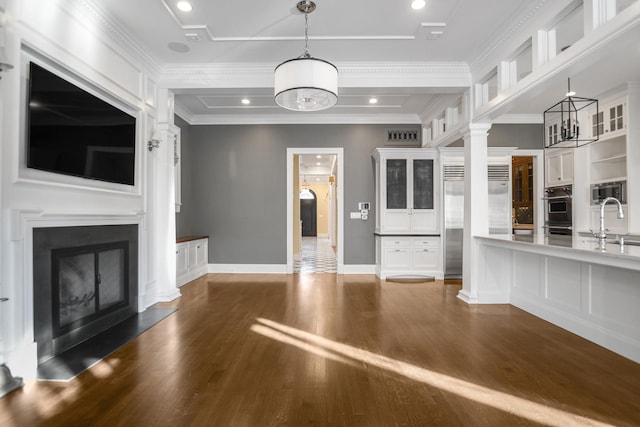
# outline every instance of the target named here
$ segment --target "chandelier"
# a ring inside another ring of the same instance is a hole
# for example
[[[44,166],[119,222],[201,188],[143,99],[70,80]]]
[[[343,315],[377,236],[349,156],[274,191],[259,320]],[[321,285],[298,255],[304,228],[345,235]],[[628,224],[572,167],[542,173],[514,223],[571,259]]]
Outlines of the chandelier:
[[[317,111],[329,108],[336,104],[338,99],[338,69],[328,61],[312,57],[309,52],[308,31],[308,14],[315,10],[316,4],[309,0],[297,2],[297,9],[305,15],[305,46],[303,54],[297,58],[291,59],[281,63],[275,68],[274,81],[274,100],[280,107],[295,111]]]
[[[589,114],[597,120],[599,120],[598,100],[595,99],[576,97],[570,86],[570,79],[568,79],[568,91],[565,98],[548,109],[544,113],[545,139],[545,148],[578,147],[597,141],[599,137],[598,125],[593,126],[591,136],[581,128],[578,118],[579,111],[588,108]]]

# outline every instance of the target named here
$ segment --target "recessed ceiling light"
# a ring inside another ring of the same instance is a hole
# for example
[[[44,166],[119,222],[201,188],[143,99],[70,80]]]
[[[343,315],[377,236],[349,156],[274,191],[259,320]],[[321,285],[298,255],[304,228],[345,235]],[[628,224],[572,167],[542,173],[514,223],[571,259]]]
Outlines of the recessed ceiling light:
[[[424,8],[426,4],[425,0],[413,0],[411,4],[411,6],[414,10],[418,10]]]
[[[248,105],[250,104],[250,100],[246,98],[245,98],[241,100],[241,103],[244,105]]]
[[[321,166],[321,162],[317,162],[316,164],[317,166]]]
[[[370,98],[369,101],[370,104],[377,104],[378,100],[377,98]]]
[[[322,155],[317,155],[316,158],[321,159],[322,157]]]
[[[184,12],[188,12],[192,11],[192,5],[187,1],[179,1],[177,4],[177,8],[182,11]]]

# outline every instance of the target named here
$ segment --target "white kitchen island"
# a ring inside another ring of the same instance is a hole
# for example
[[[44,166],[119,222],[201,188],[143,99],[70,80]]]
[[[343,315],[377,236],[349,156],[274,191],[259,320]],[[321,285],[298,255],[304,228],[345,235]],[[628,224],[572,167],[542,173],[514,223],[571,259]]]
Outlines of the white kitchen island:
[[[476,290],[480,301],[487,302],[508,302],[513,305],[635,361],[640,363],[640,246],[625,245],[623,251],[618,244],[607,243],[605,252],[597,251],[595,239],[568,236],[512,235],[492,235],[475,237],[481,247],[482,261],[479,270],[481,286]]]

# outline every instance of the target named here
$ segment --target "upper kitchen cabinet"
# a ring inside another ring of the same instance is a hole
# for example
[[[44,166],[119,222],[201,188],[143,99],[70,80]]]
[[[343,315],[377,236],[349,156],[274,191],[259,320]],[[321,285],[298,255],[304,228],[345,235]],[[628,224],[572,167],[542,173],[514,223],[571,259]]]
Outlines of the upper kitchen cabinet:
[[[548,187],[560,185],[566,185],[573,184],[574,168],[574,149],[560,149],[553,148],[545,150],[545,186]]]
[[[597,112],[593,110],[589,112],[589,129],[590,135],[599,135],[599,141],[590,145],[591,166],[590,173],[590,182],[594,184],[610,181],[627,180],[627,122],[628,116],[627,97],[623,96],[609,102],[603,103],[603,107]]]
[[[437,153],[435,150],[419,149],[411,149],[379,148],[373,154],[376,166],[376,204],[377,208],[376,225],[376,233],[383,234],[432,234],[438,232],[437,208],[438,201],[436,180],[438,175],[435,170]]]
[[[589,114],[589,137],[595,138],[598,134],[600,140],[603,140],[616,137],[624,134],[626,126],[626,98],[622,98],[615,101],[603,105],[598,111],[592,110]]]

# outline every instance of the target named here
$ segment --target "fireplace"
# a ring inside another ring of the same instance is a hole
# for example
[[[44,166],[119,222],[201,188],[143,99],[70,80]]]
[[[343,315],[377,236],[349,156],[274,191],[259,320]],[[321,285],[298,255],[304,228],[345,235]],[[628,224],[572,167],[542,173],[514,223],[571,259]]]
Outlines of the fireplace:
[[[126,305],[128,301],[128,277],[125,273],[128,269],[128,241],[112,243],[59,249],[52,250],[52,292],[53,336],[57,337],[103,316]]]
[[[138,228],[136,224],[118,225],[33,228],[34,280],[34,337],[37,343],[38,361],[42,362],[119,323],[137,313]]]

